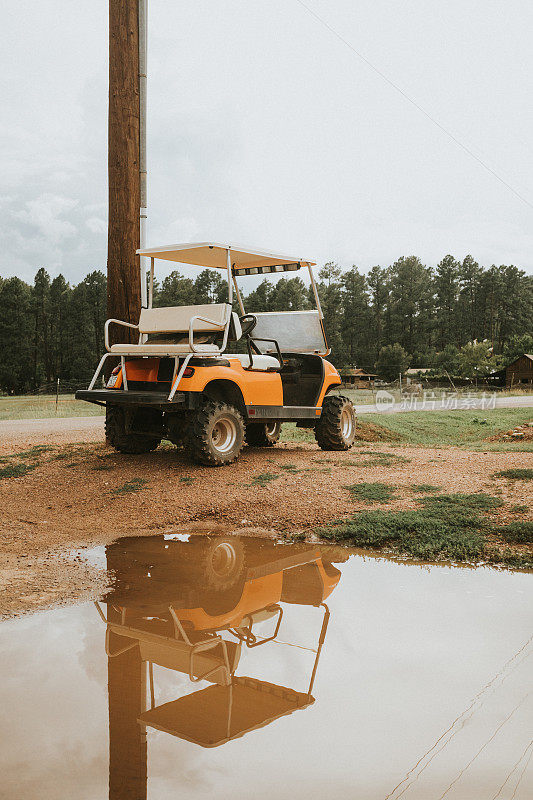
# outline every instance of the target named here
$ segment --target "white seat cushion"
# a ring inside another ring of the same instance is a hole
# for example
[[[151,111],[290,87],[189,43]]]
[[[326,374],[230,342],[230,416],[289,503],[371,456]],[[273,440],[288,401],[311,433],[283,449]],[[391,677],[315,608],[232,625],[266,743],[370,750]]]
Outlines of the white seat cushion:
[[[109,352],[120,355],[180,355],[193,352],[188,343],[182,344],[146,343],[144,344],[118,344],[112,345]],[[219,354],[220,350],[216,345],[210,344],[197,344],[194,351],[206,355]]]
[[[277,368],[281,367],[277,358],[267,355],[257,355],[253,354],[253,369],[266,370],[273,367]],[[229,359],[238,359],[243,367],[250,367],[250,359],[248,354],[226,354]]]
[[[231,306],[225,303],[188,306],[151,308],[142,308],[139,321],[139,333],[153,334],[174,332],[189,332],[190,320],[194,317],[203,317],[212,321],[195,320],[193,324],[194,332],[213,332],[222,330],[229,317]]]

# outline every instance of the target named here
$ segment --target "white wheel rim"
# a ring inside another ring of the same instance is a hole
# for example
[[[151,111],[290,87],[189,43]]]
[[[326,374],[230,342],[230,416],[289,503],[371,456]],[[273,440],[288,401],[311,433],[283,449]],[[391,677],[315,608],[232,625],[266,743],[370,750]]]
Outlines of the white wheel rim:
[[[353,416],[352,409],[346,406],[341,413],[341,433],[344,440],[347,441],[351,438],[354,428],[354,420]]]
[[[212,445],[217,452],[226,454],[231,451],[235,445],[237,438],[237,427],[234,421],[228,417],[221,417],[214,424],[211,435]]]
[[[277,423],[268,423],[266,424],[265,425],[265,430],[266,434],[271,436],[275,434],[276,433],[276,429]]]
[[[212,554],[212,570],[219,576],[225,577],[233,571],[236,561],[236,554],[232,545],[228,543],[220,543],[215,549]]]

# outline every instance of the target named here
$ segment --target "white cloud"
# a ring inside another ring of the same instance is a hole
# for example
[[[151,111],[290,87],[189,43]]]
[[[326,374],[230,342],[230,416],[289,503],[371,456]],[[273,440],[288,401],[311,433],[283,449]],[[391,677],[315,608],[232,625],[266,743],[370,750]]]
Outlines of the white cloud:
[[[26,201],[24,209],[18,212],[14,212],[13,217],[35,229],[36,233],[43,239],[55,245],[72,236],[76,233],[76,227],[69,221],[62,218],[65,213],[75,208],[78,204],[78,200],[50,194],[43,194],[34,200]]]
[[[85,223],[89,230],[95,233],[100,233],[107,234],[107,221],[101,218],[96,217],[92,217],[87,219]]]

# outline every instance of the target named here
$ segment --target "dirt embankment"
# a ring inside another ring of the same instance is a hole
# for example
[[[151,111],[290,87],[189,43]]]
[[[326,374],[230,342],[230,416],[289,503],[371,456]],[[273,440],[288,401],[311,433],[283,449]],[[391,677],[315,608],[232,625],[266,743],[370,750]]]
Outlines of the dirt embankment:
[[[352,500],[346,485],[379,481],[397,486],[397,498],[386,505],[389,510],[415,508],[416,498],[411,486],[430,483],[446,492],[497,492],[505,504],[500,512],[503,523],[509,520],[509,506],[530,502],[528,483],[491,479],[496,471],[530,466],[530,453],[471,452],[452,448],[438,450],[365,443],[345,453],[324,453],[311,444],[285,443],[271,449],[245,449],[237,463],[217,470],[190,464],[184,453],[168,446],[143,456],[121,456],[97,441],[74,444],[69,433],[63,445],[57,434],[42,446],[42,436],[32,443],[27,433],[1,444],[2,470],[20,475],[0,479],[0,569],[4,588],[0,613],[46,605],[71,592],[93,587],[99,579],[93,569],[70,557],[64,562],[55,555],[73,548],[107,543],[119,536],[155,533],[203,520],[214,520],[232,529],[258,527],[285,533],[311,532],[314,527],[369,506]],[[101,430],[95,429],[92,440],[101,438]]]

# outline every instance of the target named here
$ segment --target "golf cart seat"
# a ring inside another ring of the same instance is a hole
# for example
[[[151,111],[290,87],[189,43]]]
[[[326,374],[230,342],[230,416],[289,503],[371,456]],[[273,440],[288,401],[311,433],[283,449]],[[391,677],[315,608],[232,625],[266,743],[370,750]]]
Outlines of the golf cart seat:
[[[225,645],[229,667],[229,675],[222,649],[220,644],[212,648],[194,653],[191,660],[191,646],[182,641],[152,642],[144,640],[139,642],[140,654],[142,660],[185,674],[189,674],[190,667],[195,678],[207,674],[209,681],[223,686],[228,684],[239,662],[241,650],[240,644],[225,640]]]
[[[231,322],[232,338],[237,339],[241,337],[241,328],[237,315],[232,313],[229,303],[210,304],[176,307],[142,308],[138,325],[112,319],[107,320],[105,327],[105,343],[107,352],[118,355],[179,355],[195,352],[210,355],[219,354],[224,348],[212,342],[204,341],[218,334],[225,334]],[[139,344],[109,344],[109,324],[115,324],[139,330]],[[153,337],[152,341],[144,341],[145,337]]]
[[[271,371],[280,369],[279,359],[268,355],[253,355],[253,369],[258,370],[267,370]],[[250,368],[251,363],[249,354],[231,354],[230,358],[238,359],[244,368]]]
[[[119,344],[111,345],[109,352],[116,355],[145,355],[149,356],[172,355],[183,355],[191,352],[191,347],[187,344],[174,344],[162,342],[158,344],[153,343],[135,344]],[[204,355],[216,355],[220,353],[220,349],[215,344],[195,344],[195,352]]]
[[[242,736],[248,732],[265,726],[279,718],[305,708],[314,703],[314,698],[309,694],[249,677],[234,677],[231,685],[225,687],[213,685],[165,704],[153,707],[138,717],[139,723],[167,733],[204,747],[215,747]]]
[[[191,681],[205,679],[223,686],[229,685],[240,658],[241,648],[240,643],[222,640],[220,636],[196,637],[191,641],[186,634],[181,638],[157,634],[124,624],[114,623],[107,623],[106,634],[106,652],[109,658],[113,658],[130,649],[138,647],[142,661],[165,667],[188,675]],[[114,636],[119,641],[129,640],[129,643],[116,649],[110,646]],[[97,603],[96,605],[103,620],[106,620]]]

